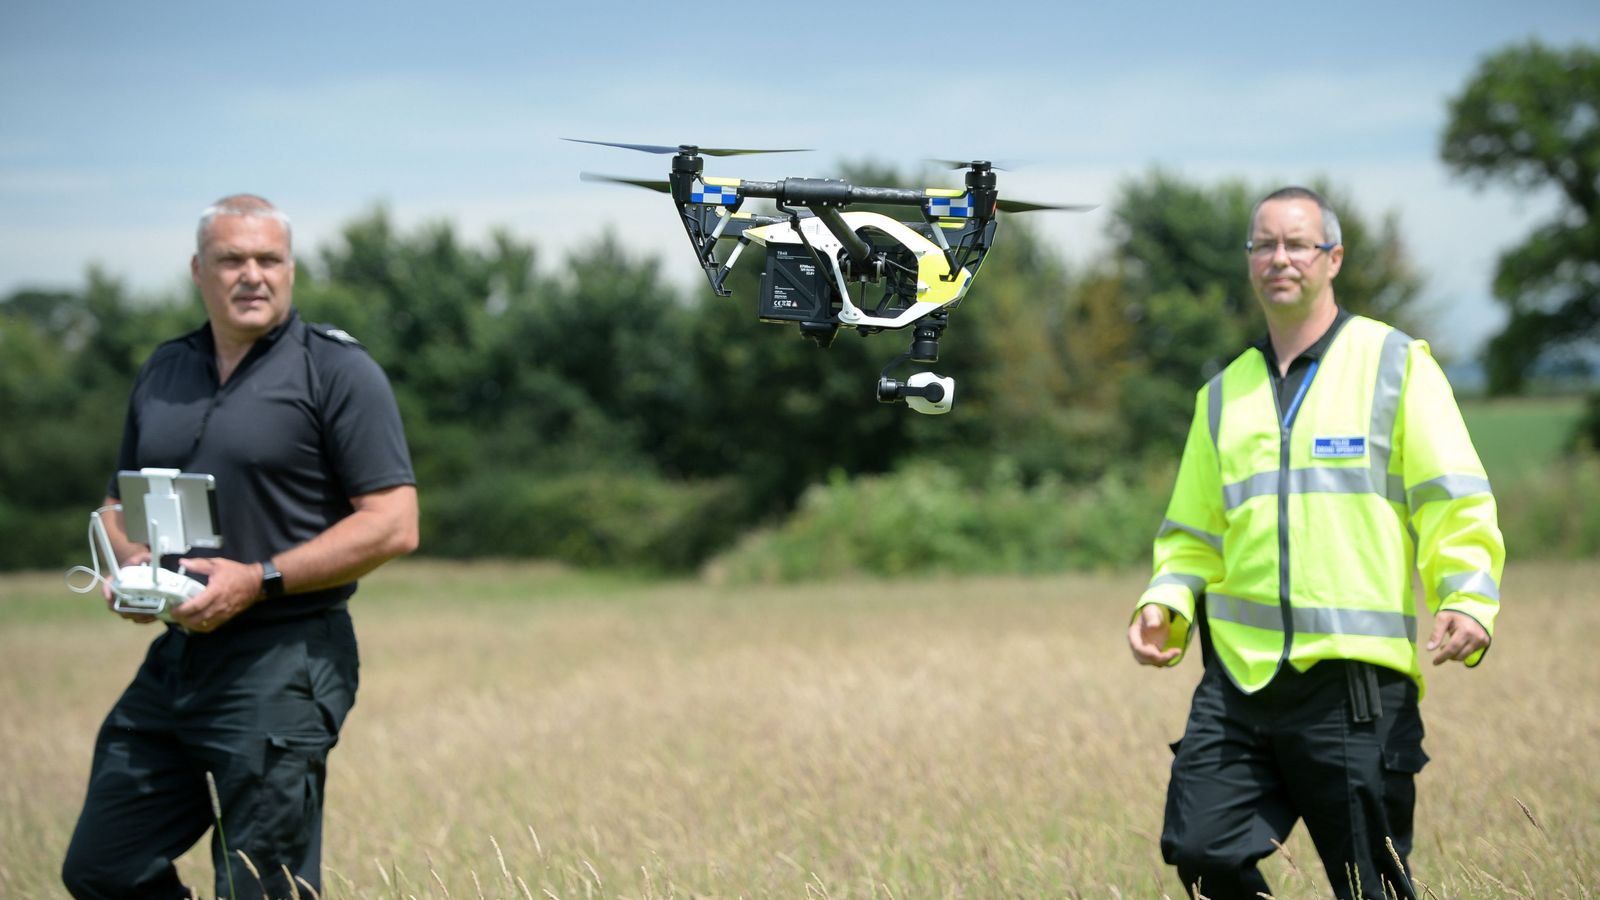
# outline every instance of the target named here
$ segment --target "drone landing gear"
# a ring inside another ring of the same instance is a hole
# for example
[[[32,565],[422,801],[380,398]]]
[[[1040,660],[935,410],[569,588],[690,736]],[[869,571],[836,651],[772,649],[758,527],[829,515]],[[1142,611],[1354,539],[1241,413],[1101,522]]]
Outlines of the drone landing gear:
[[[882,370],[877,385],[877,399],[885,404],[904,400],[913,411],[934,416],[949,412],[953,404],[955,389],[954,379],[927,372],[914,373],[904,382],[892,378],[889,373],[903,362],[933,363],[937,361],[939,339],[943,324],[931,322],[918,325],[915,329],[911,349],[891,360]]]

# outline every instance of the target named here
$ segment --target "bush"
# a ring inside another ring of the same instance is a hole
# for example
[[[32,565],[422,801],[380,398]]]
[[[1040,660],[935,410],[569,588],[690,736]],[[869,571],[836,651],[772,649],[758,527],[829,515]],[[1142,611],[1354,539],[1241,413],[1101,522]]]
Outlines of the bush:
[[[42,510],[15,505],[0,497],[0,571],[66,568],[73,565],[88,565],[90,561],[87,534],[89,515],[97,504],[91,500],[80,507]]]
[[[1501,527],[1506,537],[1509,558],[1591,558],[1600,554],[1600,452],[1580,451],[1562,460],[1494,485]]]
[[[513,473],[475,473],[459,485],[433,488],[422,492],[422,548],[430,555],[456,557],[506,556],[554,559],[582,566],[614,566],[660,571],[689,571],[734,539],[747,515],[742,494],[731,480],[670,481],[648,473],[591,471],[565,474]]]
[[[1171,472],[1154,473],[1139,481],[1111,475],[1092,485],[1075,488],[1052,476],[1026,485],[1011,466],[1000,466],[978,484],[966,484],[954,470],[941,464],[919,462],[887,475],[849,480],[841,473],[805,492],[795,513],[779,528],[753,534],[710,566],[711,577],[736,581],[791,581],[865,574],[885,577],[938,574],[1031,573],[1124,567],[1146,559],[1170,489]]]
[[[1111,475],[1079,488],[1049,476],[1029,486],[1005,465],[974,485],[943,464],[919,463],[883,476],[849,479],[841,473],[805,492],[795,513],[779,527],[751,534],[707,567],[711,578],[736,582],[789,582],[836,577],[1045,572],[1144,565],[1171,487],[1171,470],[1156,469],[1134,476]],[[1587,450],[1520,476],[1494,482],[1500,522],[1511,560],[1539,558],[1592,558],[1600,555],[1600,453]]]

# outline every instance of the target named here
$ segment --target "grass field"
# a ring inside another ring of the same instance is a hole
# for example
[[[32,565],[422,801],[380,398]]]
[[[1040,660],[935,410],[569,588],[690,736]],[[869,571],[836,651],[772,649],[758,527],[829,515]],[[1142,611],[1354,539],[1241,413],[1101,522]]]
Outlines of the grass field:
[[[1517,398],[1475,399],[1462,401],[1461,408],[1471,436],[1491,480],[1520,477],[1535,472],[1560,458],[1584,408],[1584,398],[1579,395]]]
[[[337,897],[1181,897],[1156,847],[1168,763],[1199,668],[1197,658],[1170,672],[1137,668],[1121,636],[1143,574],[739,589],[584,577],[533,565],[398,563],[371,577],[354,604],[363,653],[363,689],[330,766],[326,894]],[[1516,566],[1507,576],[1500,638],[1480,670],[1436,669],[1424,704],[1432,762],[1421,776],[1415,871],[1436,897],[1591,897],[1600,895],[1600,667],[1592,645],[1600,629],[1600,562]],[[0,578],[0,723],[0,897],[58,896],[58,863],[81,801],[94,730],[141,657],[151,632],[111,618],[48,574]],[[1280,897],[1326,897],[1325,879],[1309,841],[1301,829],[1265,867]],[[179,862],[191,884],[211,883],[203,850]]]

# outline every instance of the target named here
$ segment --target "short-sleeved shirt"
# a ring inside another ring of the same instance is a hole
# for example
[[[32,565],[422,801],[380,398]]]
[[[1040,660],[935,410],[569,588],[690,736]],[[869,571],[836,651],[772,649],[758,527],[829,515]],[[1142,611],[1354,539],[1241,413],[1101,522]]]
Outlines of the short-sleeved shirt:
[[[213,335],[209,324],[157,347],[141,369],[131,394],[117,468],[164,467],[214,476],[221,551],[191,550],[189,556],[218,555],[245,563],[256,563],[312,539],[352,512],[351,498],[390,487],[416,483],[396,401],[384,372],[360,345],[339,330],[306,324],[293,309],[285,322],[257,340],[225,384],[219,384]],[[353,582],[337,587],[260,601],[233,621],[238,624],[296,616],[341,604],[356,591]],[[120,497],[115,476],[107,493]]]

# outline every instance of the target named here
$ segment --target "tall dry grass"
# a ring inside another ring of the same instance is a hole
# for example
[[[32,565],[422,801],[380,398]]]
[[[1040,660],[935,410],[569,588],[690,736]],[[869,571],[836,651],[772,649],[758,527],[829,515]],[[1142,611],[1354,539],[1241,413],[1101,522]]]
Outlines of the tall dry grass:
[[[1171,672],[1136,668],[1123,646],[1123,626],[1143,575],[998,578],[749,589],[593,580],[537,566],[413,564],[391,566],[371,578],[354,604],[363,654],[363,689],[331,764],[325,854],[329,897],[933,897],[1182,895],[1156,846],[1170,754],[1198,671],[1198,658]],[[1415,870],[1436,897],[1600,897],[1600,665],[1590,647],[1600,630],[1600,563],[1517,566],[1507,577],[1500,637],[1480,670],[1434,669],[1424,707],[1432,762],[1421,777]],[[141,657],[150,632],[108,618],[43,575],[0,580],[1,721],[0,896],[56,896],[56,870],[81,799],[94,729]],[[1311,843],[1299,829],[1265,867],[1281,897],[1325,897],[1327,885]],[[204,847],[179,862],[192,884],[211,884]]]

